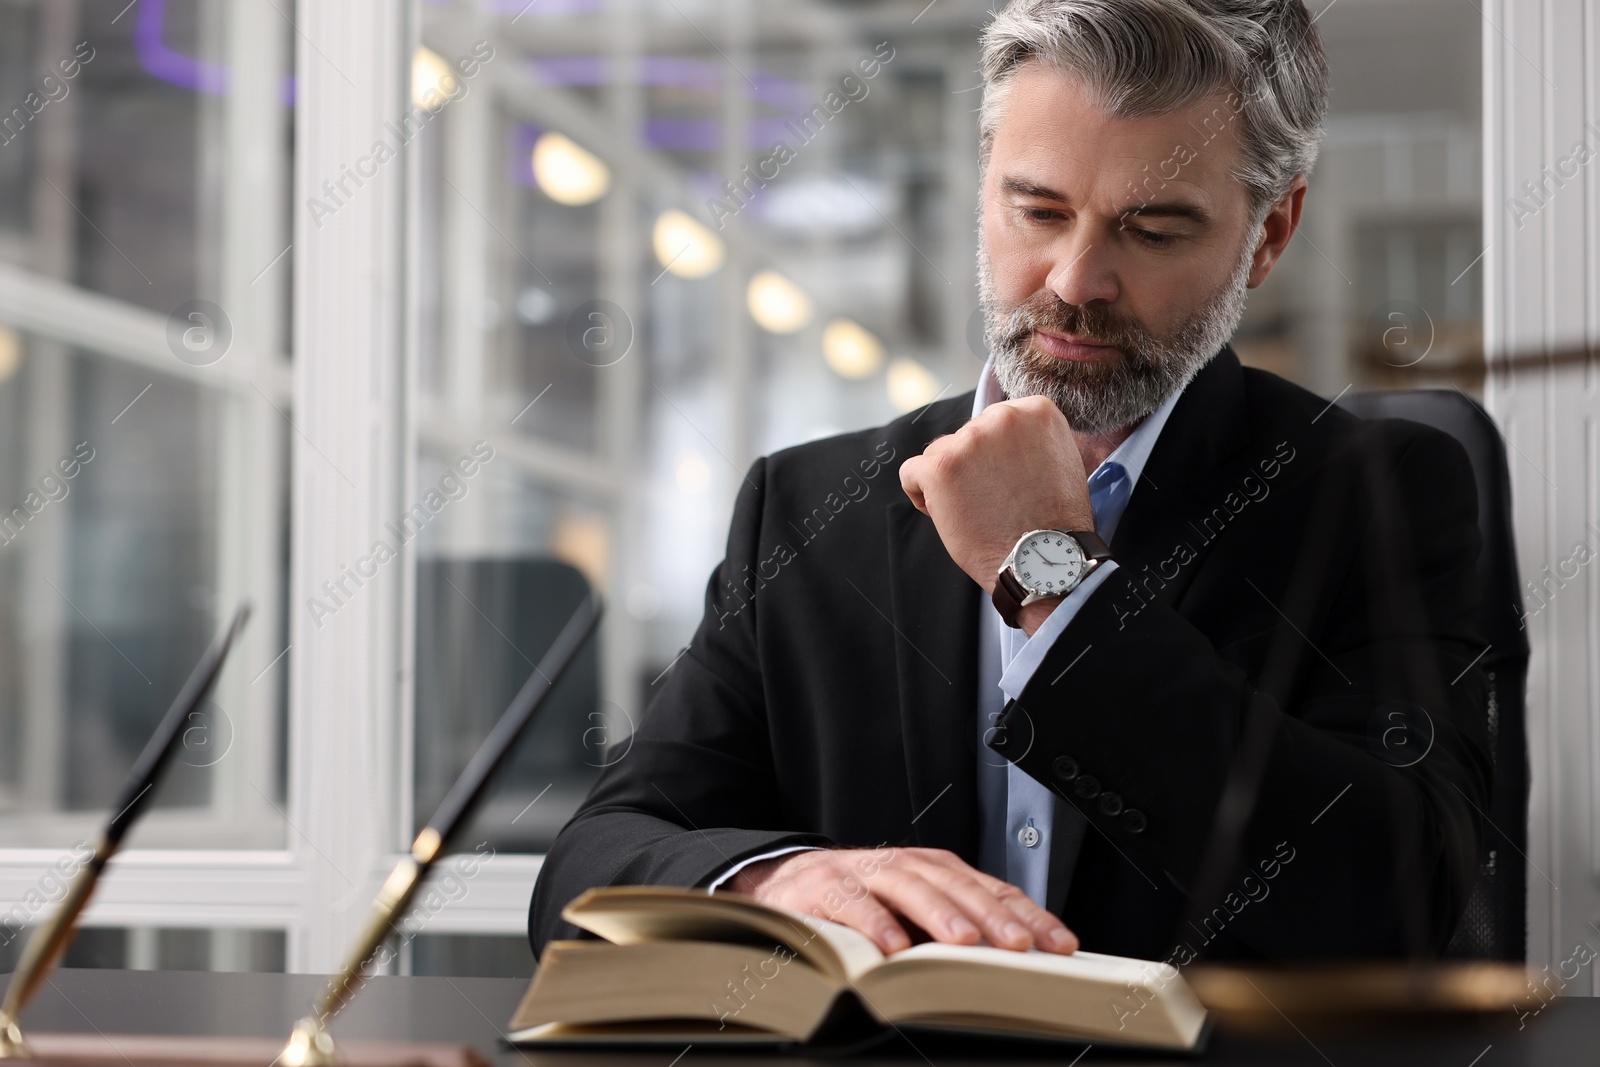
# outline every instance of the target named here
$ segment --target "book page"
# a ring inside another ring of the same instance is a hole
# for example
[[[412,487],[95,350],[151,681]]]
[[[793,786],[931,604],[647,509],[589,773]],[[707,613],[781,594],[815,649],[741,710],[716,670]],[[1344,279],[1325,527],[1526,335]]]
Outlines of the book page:
[[[928,942],[897,953],[885,961],[887,966],[903,961],[947,961],[967,965],[978,964],[1119,983],[1160,980],[1169,981],[1177,975],[1177,969],[1168,964],[1079,950],[1068,956],[1031,949],[1020,952],[983,945],[970,946]]]
[[[776,954],[771,942],[763,946],[697,941],[654,941],[622,945],[586,940],[549,942],[534,978],[509,1026],[520,1031],[555,1023],[571,1026],[653,1025],[659,1021],[699,1021],[719,1030],[732,1026],[782,1034],[798,1042],[810,1036],[827,1016],[844,984],[790,955],[787,965]]]
[[[963,946],[928,943],[895,954],[856,984],[858,993],[880,1018],[934,1027],[1075,1037],[1082,1039],[1178,1048],[1192,1048],[1204,1025],[1206,1013],[1175,968],[1164,963],[1084,952],[1062,955],[1033,950],[1018,953],[989,946]]]
[[[729,893],[708,894],[700,890],[665,887],[619,886],[590,889],[566,906],[562,914],[566,920],[617,945],[672,940],[784,945],[806,962],[838,980],[851,982],[884,959],[872,940],[847,927],[789,910],[768,906],[741,895]]]
[[[844,977],[853,983],[862,975],[885,962],[885,957],[872,940],[855,929],[833,922],[789,912],[810,929],[817,939],[825,941],[840,961]]]

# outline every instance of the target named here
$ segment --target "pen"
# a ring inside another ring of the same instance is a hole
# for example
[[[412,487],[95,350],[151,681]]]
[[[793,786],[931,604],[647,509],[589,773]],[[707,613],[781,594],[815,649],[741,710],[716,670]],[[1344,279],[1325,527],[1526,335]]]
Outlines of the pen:
[[[18,1015],[69,944],[76,930],[76,921],[87,904],[103,870],[150,801],[153,790],[176,748],[187,721],[209,694],[236,637],[250,616],[250,606],[247,602],[238,608],[225,632],[214,641],[196,665],[136,761],[117,798],[94,851],[76,877],[58,909],[29,937],[0,1007],[0,1059],[31,1058],[18,1023]]]
[[[578,608],[451,787],[425,827],[415,837],[408,854],[394,867],[380,890],[366,924],[340,972],[332,977],[321,993],[311,1015],[301,1018],[276,1063],[278,1067],[327,1067],[339,1061],[326,1025],[359,987],[365,968],[436,862],[468,820],[493,774],[598,623],[602,609],[597,595],[591,593]]]

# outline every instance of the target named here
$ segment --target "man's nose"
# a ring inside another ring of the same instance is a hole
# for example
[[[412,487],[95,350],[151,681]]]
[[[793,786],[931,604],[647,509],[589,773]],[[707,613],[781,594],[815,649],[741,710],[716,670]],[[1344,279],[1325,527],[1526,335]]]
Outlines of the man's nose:
[[[1114,302],[1119,294],[1118,282],[1105,248],[1098,245],[1086,227],[1079,227],[1073,233],[1063,237],[1056,252],[1057,258],[1047,278],[1047,286],[1066,303],[1082,306],[1097,300],[1107,303]]]

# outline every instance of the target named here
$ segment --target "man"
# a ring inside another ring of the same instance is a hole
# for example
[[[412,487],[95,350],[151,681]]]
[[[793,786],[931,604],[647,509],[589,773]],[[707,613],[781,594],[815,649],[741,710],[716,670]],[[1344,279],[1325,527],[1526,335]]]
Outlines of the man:
[[[1446,436],[1406,422],[1364,423],[1272,375],[1242,368],[1228,345],[1248,290],[1264,283],[1297,227],[1326,107],[1326,68],[1312,22],[1300,0],[1015,0],[984,32],[979,281],[991,355],[977,393],[935,403],[885,427],[804,445],[757,461],[746,476],[700,628],[640,724],[628,757],[608,769],[549,853],[529,912],[532,946],[573,933],[558,911],[588,886],[648,882],[729,890],[854,926],[891,952],[922,938],[1071,953],[1076,947],[1156,959],[1429,955],[1445,945],[1475,873],[1476,810],[1487,807],[1484,680],[1475,669],[1475,492],[1464,452]]]

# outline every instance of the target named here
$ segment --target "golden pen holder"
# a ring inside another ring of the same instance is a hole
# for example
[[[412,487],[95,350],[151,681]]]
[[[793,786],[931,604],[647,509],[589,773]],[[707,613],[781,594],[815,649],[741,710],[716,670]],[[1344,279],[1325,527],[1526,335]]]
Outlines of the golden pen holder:
[[[342,1061],[326,1024],[348,1001],[362,981],[364,968],[405,910],[442,846],[439,834],[431,828],[424,828],[413,843],[411,852],[396,865],[381,888],[365,927],[343,969],[331,979],[310,1015],[299,1021],[273,1067],[332,1067]]]
[[[0,1014],[0,1059],[32,1059],[32,1054],[16,1021],[8,1016]]]
[[[341,1061],[331,1036],[323,1025],[314,1016],[307,1016],[296,1024],[288,1042],[276,1061],[277,1067],[333,1067]]]

